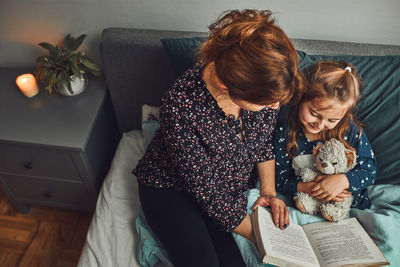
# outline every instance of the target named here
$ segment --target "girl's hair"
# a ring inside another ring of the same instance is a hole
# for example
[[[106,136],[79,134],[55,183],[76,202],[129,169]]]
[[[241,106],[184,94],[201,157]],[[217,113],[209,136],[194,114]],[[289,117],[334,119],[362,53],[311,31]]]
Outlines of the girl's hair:
[[[232,98],[241,99],[255,104],[266,105],[277,102],[286,103],[292,98],[298,99],[304,87],[302,74],[298,69],[298,56],[293,44],[283,31],[275,24],[270,11],[266,10],[246,10],[240,11],[235,10],[225,13],[214,23],[209,26],[210,32],[209,39],[200,47],[200,55],[205,65],[211,62],[215,62],[216,74],[223,84],[227,87]]]
[[[320,61],[314,64],[306,70],[305,75],[307,84],[307,88],[301,98],[300,103],[312,100],[316,98],[327,98],[334,99],[343,105],[350,100],[354,100],[348,108],[345,114],[338,124],[333,129],[321,131],[321,139],[324,141],[335,138],[344,143],[346,147],[351,149],[351,146],[344,140],[344,136],[351,122],[355,122],[358,126],[360,130],[360,137],[362,131],[361,124],[352,113],[355,106],[360,97],[361,91],[361,82],[355,69],[352,65],[345,61]],[[292,158],[298,153],[298,146],[296,141],[296,137],[302,125],[299,119],[299,114],[300,104],[292,106],[287,117],[289,128],[289,134],[287,147],[287,151],[290,158]]]

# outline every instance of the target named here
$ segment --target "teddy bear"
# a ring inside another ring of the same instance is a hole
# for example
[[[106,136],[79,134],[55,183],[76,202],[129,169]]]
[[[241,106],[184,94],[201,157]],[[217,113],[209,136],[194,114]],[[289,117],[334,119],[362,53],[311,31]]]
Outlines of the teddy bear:
[[[337,174],[344,173],[352,169],[356,164],[356,151],[346,148],[343,143],[336,139],[331,139],[315,146],[312,157],[314,162],[313,168],[295,168],[295,172],[303,182],[309,182],[314,180],[318,176],[322,174]],[[327,220],[336,222],[348,217],[352,201],[352,197],[346,199],[342,202],[336,202],[332,201],[328,202],[324,202],[316,198],[311,197],[309,194],[302,192],[298,192],[294,198],[297,207],[301,212],[309,214],[315,214],[319,212]]]

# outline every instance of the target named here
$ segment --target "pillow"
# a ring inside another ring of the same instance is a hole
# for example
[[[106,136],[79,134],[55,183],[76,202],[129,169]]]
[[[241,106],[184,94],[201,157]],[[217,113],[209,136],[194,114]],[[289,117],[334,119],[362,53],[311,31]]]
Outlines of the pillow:
[[[155,133],[160,126],[160,125],[159,121],[155,120],[147,120],[142,122],[142,131],[144,139],[144,149],[146,150],[148,146],[153,138],[155,134]]]
[[[358,72],[362,82],[362,95],[357,108],[357,116],[363,124],[366,135],[369,139],[377,160],[378,168],[376,184],[395,184],[400,185],[400,89],[400,56],[340,56],[308,55],[301,51],[300,68],[304,69],[317,61],[330,59],[338,61],[344,60],[352,64]]]
[[[208,39],[205,37],[194,37],[190,38],[165,38],[160,40],[170,59],[175,74],[175,78],[182,74],[187,69],[194,65],[196,61],[199,48],[201,44]]]
[[[153,106],[145,104],[143,105],[142,106],[142,123],[147,120],[159,120],[159,109],[161,109],[157,106]]]

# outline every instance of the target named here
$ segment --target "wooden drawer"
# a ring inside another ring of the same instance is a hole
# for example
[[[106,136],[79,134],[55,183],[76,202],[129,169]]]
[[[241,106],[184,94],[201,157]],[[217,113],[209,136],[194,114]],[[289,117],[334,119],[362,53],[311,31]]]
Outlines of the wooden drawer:
[[[30,202],[49,202],[61,204],[64,206],[75,207],[79,209],[84,209],[92,204],[89,198],[89,195],[87,190],[85,184],[77,182],[58,181],[25,176],[3,175],[0,178],[3,179],[9,189],[15,198],[24,200]]]
[[[0,143],[0,172],[6,173],[30,175],[35,176],[60,178],[74,180],[80,180],[80,177],[76,169],[69,152],[60,150],[43,148],[12,144]]]

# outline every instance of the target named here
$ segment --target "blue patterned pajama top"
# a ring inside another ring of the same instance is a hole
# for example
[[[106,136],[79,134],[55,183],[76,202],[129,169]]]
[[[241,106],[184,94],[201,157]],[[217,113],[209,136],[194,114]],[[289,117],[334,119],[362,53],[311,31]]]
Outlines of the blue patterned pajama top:
[[[370,207],[370,202],[368,198],[367,189],[369,185],[373,184],[376,178],[376,159],[367,137],[363,131],[360,138],[360,131],[357,125],[352,123],[344,138],[349,145],[356,149],[357,153],[357,164],[353,169],[346,173],[349,183],[349,191],[352,193],[353,199],[352,207],[362,209]],[[273,142],[276,159],[276,190],[293,198],[297,192],[298,180],[292,168],[292,160],[289,158],[286,150],[288,134],[288,130],[284,124],[280,122],[277,127]],[[301,131],[297,138],[297,143],[299,147],[299,155],[303,155],[312,154],[314,148],[321,140],[310,141]]]
[[[225,231],[233,231],[242,221],[246,215],[247,197],[246,191],[255,186],[257,179],[255,163],[274,159],[272,143],[272,135],[276,126],[278,110],[267,108],[254,112],[242,110],[240,116],[243,126],[244,137],[240,139],[230,123],[231,119],[224,113],[208,90],[202,78],[202,67],[198,62],[194,67],[186,71],[163,96],[160,112],[160,126],[150,144],[144,156],[133,171],[137,178],[139,184],[151,187],[184,191],[194,197],[202,211],[215,223],[217,229]]]

